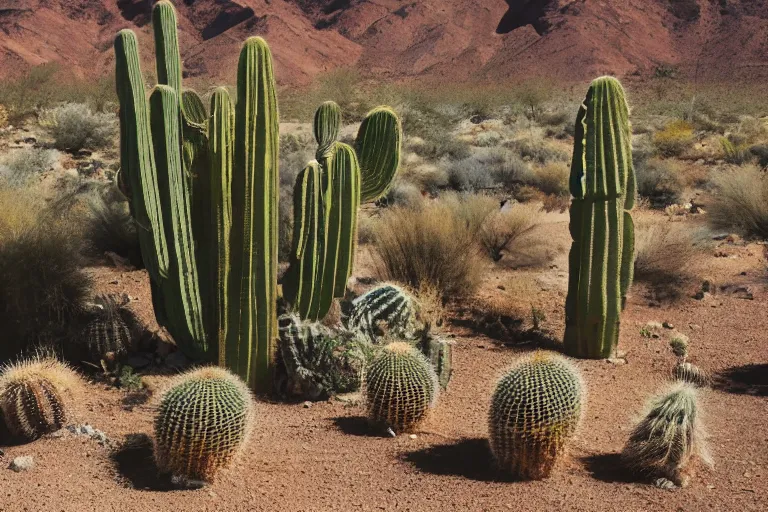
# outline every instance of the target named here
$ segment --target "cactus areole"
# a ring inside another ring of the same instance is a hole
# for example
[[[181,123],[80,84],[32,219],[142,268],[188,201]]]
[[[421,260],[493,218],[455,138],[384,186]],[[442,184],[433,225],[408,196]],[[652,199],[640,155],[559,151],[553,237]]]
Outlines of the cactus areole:
[[[634,227],[630,211],[635,206],[636,186],[632,162],[629,112],[623,88],[615,78],[601,77],[592,83],[577,116],[573,159],[570,181],[570,190],[573,197],[570,209],[570,230],[573,241],[569,257],[569,281],[566,309],[565,351],[572,356],[582,358],[607,358],[615,355],[619,334],[620,316],[633,275],[634,255]]]

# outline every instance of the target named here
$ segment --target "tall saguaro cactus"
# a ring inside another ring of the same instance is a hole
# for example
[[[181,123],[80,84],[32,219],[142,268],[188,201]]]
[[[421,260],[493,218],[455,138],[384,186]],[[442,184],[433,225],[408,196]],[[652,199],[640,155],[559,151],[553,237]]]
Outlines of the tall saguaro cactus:
[[[631,153],[631,133],[628,108],[624,91],[619,81],[611,77],[602,77],[593,81],[577,116],[573,160],[571,171],[570,188],[573,198],[570,210],[570,230],[573,241],[569,257],[569,281],[566,310],[565,350],[570,355],[582,358],[606,358],[614,355],[618,342],[620,315],[633,274],[634,254],[634,227],[630,211],[635,206],[636,186]]]
[[[210,115],[195,91],[183,90],[175,11],[170,1],[162,0],[152,9],[159,83],[148,101],[145,93],[136,38],[132,31],[121,31],[115,40],[117,85],[121,108],[121,165],[129,186],[133,212],[139,227],[142,253],[150,276],[155,313],[159,323],[167,328],[180,348],[193,359],[215,361],[232,369],[258,392],[270,388],[276,326],[277,273],[278,121],[276,90],[270,51],[263,38],[250,38],[243,46],[238,72],[238,101],[235,109],[225,89],[219,87],[212,96]]]

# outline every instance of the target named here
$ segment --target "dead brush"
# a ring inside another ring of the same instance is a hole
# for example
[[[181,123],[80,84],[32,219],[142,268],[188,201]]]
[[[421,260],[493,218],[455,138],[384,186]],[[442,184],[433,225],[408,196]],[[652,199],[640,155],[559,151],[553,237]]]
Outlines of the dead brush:
[[[509,252],[518,241],[533,230],[537,224],[536,219],[540,212],[540,208],[536,205],[524,204],[515,204],[505,210],[497,210],[488,215],[479,230],[479,239],[488,254],[494,262],[500,261],[504,256],[504,252]]]

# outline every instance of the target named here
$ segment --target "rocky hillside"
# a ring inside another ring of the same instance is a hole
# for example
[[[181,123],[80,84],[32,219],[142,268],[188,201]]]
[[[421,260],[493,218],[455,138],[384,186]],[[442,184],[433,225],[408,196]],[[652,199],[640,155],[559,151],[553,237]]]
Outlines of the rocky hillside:
[[[182,48],[187,74],[231,82],[239,46],[245,37],[258,34],[267,38],[273,49],[279,81],[284,84],[303,85],[320,73],[334,68],[356,66],[362,74],[384,79],[419,78],[442,81],[515,80],[542,75],[563,81],[582,80],[600,73],[651,75],[658,66],[675,67],[690,77],[718,79],[764,80],[768,75],[768,0],[429,0],[175,0],[179,11]],[[116,31],[127,26],[141,31],[146,56],[152,54],[148,23],[153,0],[0,0],[0,77],[19,73],[32,65],[56,60],[79,76],[95,76],[112,70],[111,42]]]

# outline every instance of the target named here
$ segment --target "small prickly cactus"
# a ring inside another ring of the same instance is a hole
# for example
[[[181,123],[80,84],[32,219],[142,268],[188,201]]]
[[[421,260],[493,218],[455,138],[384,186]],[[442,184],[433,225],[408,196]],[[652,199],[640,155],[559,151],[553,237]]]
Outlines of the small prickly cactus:
[[[490,445],[500,467],[523,479],[541,479],[549,476],[558,458],[564,451],[569,440],[577,430],[584,410],[586,389],[579,372],[567,359],[550,352],[537,352],[532,355],[520,359],[499,382],[493,395],[489,416]]]
[[[298,315],[286,314],[279,317],[279,360],[277,366],[283,372],[285,377],[283,385],[278,386],[283,393],[312,400],[323,399],[335,394],[356,391],[360,387],[363,368],[371,352],[371,345],[355,333],[344,329],[333,329],[316,322],[302,321]]]
[[[679,335],[672,338],[669,343],[671,349],[674,355],[678,357],[683,358],[687,357],[688,351],[688,339],[684,336]]]
[[[162,395],[155,422],[155,456],[158,468],[162,473],[171,473],[174,478],[185,483],[212,482],[219,470],[227,466],[241,451],[251,430],[254,415],[252,398],[249,389],[240,379],[223,369],[212,367],[207,367],[189,372],[179,377],[177,383]]]
[[[702,369],[695,365],[689,362],[684,362],[680,361],[674,368],[672,372],[673,380],[690,383],[696,387],[707,387],[710,383],[709,375]]]
[[[415,327],[416,315],[415,302],[409,293],[398,286],[391,284],[386,284],[371,290],[353,301],[348,321],[349,328],[359,332],[373,343],[385,334],[400,338],[413,336]]]
[[[436,373],[441,389],[445,390],[449,384],[452,374],[453,359],[452,355],[453,341],[430,335],[424,335],[419,344],[422,352],[431,363]]]
[[[6,425],[11,434],[29,441],[37,439],[43,435],[63,428],[70,418],[73,397],[82,383],[79,376],[66,365],[52,358],[34,358],[5,366],[0,373],[0,405]]]
[[[677,486],[685,486],[692,461],[697,459],[711,466],[711,459],[708,452],[699,414],[696,391],[691,385],[684,383],[675,383],[663,393],[653,398],[644,417],[633,430],[621,456],[628,467],[654,479],[667,479]]]
[[[96,309],[94,317],[86,326],[84,330],[84,337],[92,362],[96,363],[116,361],[127,354],[132,342],[132,336],[131,327],[124,317],[133,315],[124,307],[128,304],[127,296],[119,297],[112,295],[98,297],[95,302]]]
[[[369,417],[374,423],[388,427],[399,433],[413,429],[425,418],[428,411],[436,403],[439,386],[436,375],[429,361],[411,344],[404,342],[394,342],[384,347],[372,360],[365,373],[365,396],[366,406]]]

